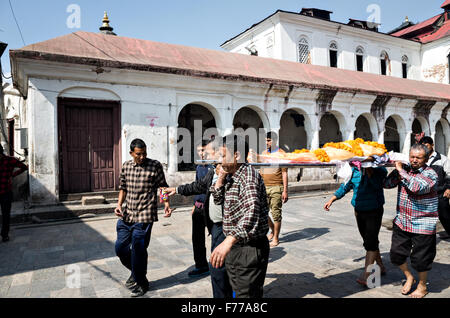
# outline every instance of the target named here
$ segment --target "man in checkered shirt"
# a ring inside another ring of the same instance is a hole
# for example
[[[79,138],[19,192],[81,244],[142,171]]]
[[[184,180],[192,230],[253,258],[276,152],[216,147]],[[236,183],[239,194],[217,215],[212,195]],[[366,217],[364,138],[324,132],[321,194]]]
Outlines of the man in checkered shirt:
[[[248,145],[241,136],[231,135],[223,138],[223,145],[219,150],[222,166],[217,182],[210,190],[214,198],[214,204],[219,205],[223,204],[223,231],[226,238],[222,243],[215,248],[211,255],[211,265],[215,268],[221,267],[224,263],[236,298],[263,298],[263,288],[268,262],[270,248],[267,236],[268,228],[268,207],[266,190],[262,177],[254,168],[245,163],[248,153]]]
[[[158,188],[168,187],[161,162],[147,158],[146,145],[141,139],[136,139],[131,142],[130,149],[130,153],[133,159],[124,163],[120,177],[120,181],[118,205],[114,212],[119,218],[117,225],[117,240],[115,246],[116,253],[123,265],[131,271],[131,275],[125,284],[132,292],[131,297],[137,297],[144,295],[148,290],[148,281],[146,277],[147,269],[147,249],[149,244],[153,223],[158,221],[158,216],[157,212],[158,204]],[[170,207],[168,202],[165,202],[165,217],[170,217],[173,210]]]
[[[398,187],[397,206],[397,214],[394,220],[390,256],[392,264],[399,266],[405,275],[407,280],[402,289],[403,296],[409,294],[415,282],[414,278],[408,267],[406,259],[410,256],[412,267],[419,273],[419,283],[415,291],[410,296],[414,298],[422,298],[428,293],[426,284],[428,272],[431,268],[436,254],[436,224],[438,220],[438,196],[436,188],[438,177],[435,171],[426,165],[431,151],[424,145],[416,144],[411,147],[409,156],[410,162],[410,167],[404,169],[401,162],[396,162],[396,169],[385,179],[384,188],[391,188]]]
[[[0,202],[2,214],[2,229],[1,231],[2,241],[5,242],[9,241],[10,217],[13,196],[12,193],[12,178],[22,173],[28,169],[27,166],[14,157],[4,155],[4,149],[0,144]],[[14,171],[17,167],[19,170]]]

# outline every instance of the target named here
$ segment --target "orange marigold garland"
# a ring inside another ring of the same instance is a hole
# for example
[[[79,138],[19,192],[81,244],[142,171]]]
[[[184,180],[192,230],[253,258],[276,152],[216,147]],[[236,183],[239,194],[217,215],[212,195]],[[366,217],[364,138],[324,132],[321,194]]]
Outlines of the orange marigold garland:
[[[300,149],[302,150],[297,149],[292,152],[297,154],[302,153],[309,153],[310,151],[311,150],[305,149]]]
[[[363,143],[383,150],[386,154],[387,150],[384,144],[381,144],[377,142],[373,141],[367,141]]]
[[[340,142],[335,143],[333,142],[329,142],[331,143],[327,143],[322,147],[330,147],[338,149],[347,150],[345,151],[353,152],[352,148],[345,144],[346,143]]]
[[[321,149],[317,149],[312,152],[316,155],[316,156],[318,160],[320,160],[322,162],[328,162],[330,161],[330,157],[329,159],[328,155],[325,150]]]
[[[360,157],[364,156],[364,153],[361,147],[360,146],[361,143],[364,143],[364,140],[360,138],[358,138],[354,140],[348,140],[344,142],[347,143],[351,145],[352,150],[349,151],[353,152],[356,156],[360,156]]]

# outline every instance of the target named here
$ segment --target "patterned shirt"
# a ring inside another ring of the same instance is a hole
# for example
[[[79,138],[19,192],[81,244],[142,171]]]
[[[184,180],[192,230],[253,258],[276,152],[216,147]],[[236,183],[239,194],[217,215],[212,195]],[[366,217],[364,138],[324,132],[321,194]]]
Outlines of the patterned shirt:
[[[243,164],[232,177],[228,175],[225,185],[215,191],[214,186],[211,187],[211,192],[214,198],[214,203],[217,205],[224,203],[223,230],[225,236],[232,236],[237,239],[240,243],[246,243],[251,240],[256,240],[266,235],[268,231],[268,207],[266,189],[262,178],[256,170],[247,164]]]
[[[432,168],[426,166],[415,170],[406,171],[402,170],[399,174],[398,170],[394,170],[386,179],[384,183],[384,187],[389,189],[398,186],[397,205],[397,214],[395,220],[395,224],[400,227],[403,231],[419,234],[436,234],[436,224],[438,220],[438,195],[436,189],[436,185],[438,180],[438,176]],[[401,181],[398,177],[400,173]]]
[[[27,166],[14,157],[4,155],[0,160],[0,194],[4,194],[12,191],[12,178],[17,175],[14,171],[17,168],[24,170],[28,170]]]
[[[124,163],[120,177],[120,185],[119,189],[126,191],[125,206],[123,210],[124,216],[124,221],[132,223],[147,223],[159,221],[157,213],[159,194],[158,196],[158,188],[163,187],[168,187],[165,178],[163,168],[160,162],[146,158],[144,162],[140,165],[136,164],[133,159]]]

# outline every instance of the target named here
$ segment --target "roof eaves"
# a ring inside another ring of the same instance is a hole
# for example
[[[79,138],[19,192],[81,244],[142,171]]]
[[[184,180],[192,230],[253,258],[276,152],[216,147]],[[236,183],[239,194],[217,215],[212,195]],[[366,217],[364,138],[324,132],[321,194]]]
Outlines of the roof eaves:
[[[386,95],[387,92],[367,89],[340,87],[324,84],[314,84],[306,82],[286,80],[255,76],[206,71],[177,67],[162,66],[146,64],[142,64],[108,60],[99,58],[71,56],[33,51],[11,50],[10,52],[11,60],[15,60],[19,58],[43,61],[49,61],[66,64],[78,64],[91,66],[133,70],[138,71],[162,73],[185,76],[191,76],[201,78],[210,78],[219,80],[236,81],[242,81],[266,84],[282,85],[307,88],[312,89],[328,89],[337,90],[341,92],[368,94],[375,95]],[[419,99],[417,95],[396,93],[391,92],[387,95],[394,97],[406,99]],[[430,97],[420,96],[421,100],[441,101],[450,102],[448,99],[436,97]]]

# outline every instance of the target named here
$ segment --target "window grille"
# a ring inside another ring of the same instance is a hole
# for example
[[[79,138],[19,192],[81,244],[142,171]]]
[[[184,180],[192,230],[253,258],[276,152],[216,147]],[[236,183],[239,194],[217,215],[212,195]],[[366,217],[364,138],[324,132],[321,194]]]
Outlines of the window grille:
[[[309,62],[310,53],[308,41],[304,38],[300,39],[298,48],[299,52],[299,62],[302,63],[309,64],[310,60]]]

